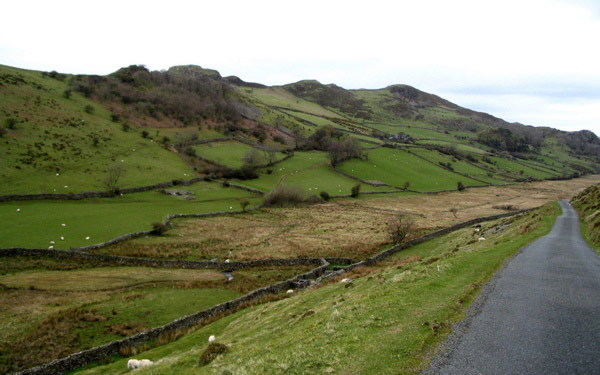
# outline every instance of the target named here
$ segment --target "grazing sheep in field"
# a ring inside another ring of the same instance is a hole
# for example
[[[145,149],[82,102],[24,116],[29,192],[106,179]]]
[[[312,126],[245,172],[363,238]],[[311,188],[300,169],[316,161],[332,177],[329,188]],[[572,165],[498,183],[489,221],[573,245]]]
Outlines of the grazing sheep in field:
[[[480,237],[479,236],[478,241],[484,241],[487,240],[483,237]]]
[[[227,259],[226,258],[225,263],[230,263],[230,261],[231,260]]]
[[[211,335],[208,339],[208,342],[211,343],[216,341],[216,339],[215,335]]]
[[[143,359],[139,361],[139,368],[141,368],[153,365],[153,361],[152,361],[148,359]]]
[[[340,281],[342,283],[352,283],[352,279],[349,278],[345,278]]]
[[[140,367],[140,361],[135,359],[129,359],[127,363],[127,368],[130,370],[136,369]]]
[[[289,294],[293,294],[294,293],[293,289],[289,289],[289,291],[288,289],[286,293]]]

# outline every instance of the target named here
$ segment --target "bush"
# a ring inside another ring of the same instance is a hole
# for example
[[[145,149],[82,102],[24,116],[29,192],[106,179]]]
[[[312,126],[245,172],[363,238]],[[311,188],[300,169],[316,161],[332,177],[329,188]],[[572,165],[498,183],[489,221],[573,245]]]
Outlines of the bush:
[[[408,189],[410,186],[410,182],[408,181],[406,181],[403,186],[404,191],[405,190],[409,190]]]
[[[464,184],[460,181],[457,184],[457,190],[460,191],[461,191],[465,190],[465,188]]]
[[[355,184],[351,189],[351,197],[356,198],[358,197],[360,193],[361,185],[359,184]]]
[[[0,138],[2,137],[8,132],[7,129],[3,128],[0,128]]]
[[[220,355],[225,353],[228,349],[226,345],[220,343],[212,342],[208,346],[201,355],[199,359],[199,365],[204,366],[210,363]]]
[[[7,118],[5,121],[5,126],[9,129],[14,129],[18,121],[14,118]]]
[[[113,113],[115,112],[111,113],[111,120],[114,122],[118,122],[120,119],[120,115],[117,113]]]
[[[94,113],[94,108],[93,106],[88,104],[88,105],[85,106],[84,109],[86,113],[90,114]]]
[[[248,200],[243,200],[241,201],[240,202],[240,206],[244,212],[245,210],[246,212],[246,209],[250,203]]]
[[[165,234],[168,230],[168,225],[164,223],[158,222],[154,222],[156,223],[152,223],[152,225],[153,231],[152,229],[153,234],[161,236],[161,235]]]
[[[414,223],[412,220],[401,217],[403,216],[398,215],[388,222],[388,233],[389,239],[395,244],[403,243],[414,230]]]
[[[304,196],[303,192],[299,187],[288,185],[279,185],[267,194],[263,202],[263,205],[268,206],[275,206],[279,207],[290,206],[296,206],[304,202]]]
[[[323,191],[319,193],[320,197],[325,201],[329,201],[330,200],[330,196],[327,191]]]
[[[196,149],[195,149],[191,146],[187,146],[184,151],[185,154],[189,156],[194,157],[196,156]]]
[[[143,130],[141,134],[143,138],[147,138],[149,135],[148,131],[144,130]]]
[[[122,124],[122,129],[124,132],[128,132],[130,128],[130,125],[126,123]]]
[[[64,89],[63,95],[66,99],[70,99],[72,92],[72,90],[70,89],[66,89],[65,91]]]
[[[323,202],[323,199],[318,196],[313,194],[313,195],[308,196],[304,201],[305,203],[310,204],[318,204]]]

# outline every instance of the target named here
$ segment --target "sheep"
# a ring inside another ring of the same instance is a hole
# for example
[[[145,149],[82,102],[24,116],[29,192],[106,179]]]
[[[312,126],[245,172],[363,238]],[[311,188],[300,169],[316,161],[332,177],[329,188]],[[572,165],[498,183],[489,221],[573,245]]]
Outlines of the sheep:
[[[487,240],[483,237],[480,237],[479,236],[478,241],[484,241]]]
[[[22,209],[18,208],[17,207],[16,212],[20,212],[21,210]]]
[[[348,278],[345,278],[341,280],[341,283],[352,283],[352,279]]]
[[[51,244],[48,248],[49,249],[53,249],[54,248]]]
[[[293,294],[294,293],[293,289],[289,289],[289,291],[288,289],[286,293],[289,294]]]
[[[89,240],[91,238],[88,236],[84,239]]]
[[[127,363],[127,368],[130,370],[136,369],[140,367],[140,361],[135,359],[129,359]]]
[[[64,241],[64,236],[61,236],[60,239]]]
[[[139,360],[135,359],[129,359],[127,363],[127,368],[131,370],[137,369],[153,365],[153,361],[146,359]]]
[[[55,241],[51,240],[50,243],[51,244],[55,244]]]
[[[62,227],[66,227],[66,224],[64,223],[61,224]]]
[[[216,341],[216,339],[215,335],[211,335],[210,337],[209,335],[208,342],[211,343]]]
[[[227,259],[226,258],[225,263],[230,263],[230,261],[231,260]]]

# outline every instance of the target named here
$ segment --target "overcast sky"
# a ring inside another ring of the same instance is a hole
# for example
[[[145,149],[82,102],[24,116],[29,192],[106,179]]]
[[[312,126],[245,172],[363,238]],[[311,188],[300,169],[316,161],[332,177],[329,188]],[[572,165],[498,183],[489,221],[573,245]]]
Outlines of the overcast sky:
[[[492,1],[483,0],[339,1],[259,1],[128,1],[35,1],[21,0],[2,3],[3,15],[0,24],[0,64],[32,69],[73,73],[107,74],[130,64],[143,64],[153,70],[166,69],[173,65],[194,64],[218,70],[223,76],[236,75],[247,81],[278,85],[305,79],[316,79],[323,83],[335,83],[346,88],[379,88],[398,83],[408,84],[443,97],[462,106],[490,113],[508,121],[567,130],[590,129],[600,136],[600,0],[514,0]]]

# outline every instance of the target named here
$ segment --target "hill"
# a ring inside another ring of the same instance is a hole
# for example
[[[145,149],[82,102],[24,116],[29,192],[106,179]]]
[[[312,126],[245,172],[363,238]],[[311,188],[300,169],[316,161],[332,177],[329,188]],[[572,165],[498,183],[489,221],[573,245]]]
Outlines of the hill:
[[[390,369],[388,356],[396,356],[408,372],[420,367],[424,356],[441,337],[448,322],[459,318],[474,289],[523,243],[547,230],[557,213],[556,205],[514,216],[521,209],[531,209],[561,197],[570,196],[596,182],[598,177],[575,178],[598,171],[598,137],[587,131],[570,133],[509,123],[489,115],[462,108],[439,97],[402,84],[375,90],[352,90],[308,80],[272,88],[190,64],[158,72],[131,65],[106,76],[37,72],[0,65],[0,222],[0,299],[8,301],[0,310],[0,318],[10,327],[0,333],[0,372],[16,371],[148,330],[268,285],[286,283],[289,278],[303,274],[327,257],[331,262],[318,272],[329,273],[393,248],[388,223],[400,219],[411,223],[408,240],[502,212],[502,218],[484,225],[485,242],[469,227],[419,246],[350,275],[357,281],[346,287],[336,282],[273,304],[261,302],[283,299],[282,295],[266,295],[252,306],[192,334],[184,329],[144,344],[143,350],[183,338],[147,354],[152,359],[166,359],[156,371],[236,373],[258,353],[282,347],[281,354],[264,358],[251,372],[277,367],[281,373],[301,373],[304,368],[327,373],[355,368],[358,374]],[[199,370],[195,358],[209,334],[221,335],[234,356]],[[113,364],[90,369],[90,373],[126,371],[122,360],[135,349],[123,347],[105,362]],[[303,360],[288,361],[290,351],[309,350]],[[339,360],[355,352],[366,353],[354,363]],[[332,352],[321,357],[324,341],[331,344]],[[248,350],[242,353],[234,343],[243,343]],[[272,325],[289,328],[289,335]],[[259,332],[267,326],[274,334]],[[398,303],[386,308],[389,298]],[[373,344],[372,335],[384,338]]]

